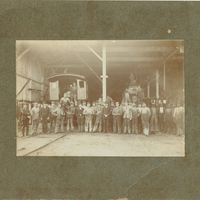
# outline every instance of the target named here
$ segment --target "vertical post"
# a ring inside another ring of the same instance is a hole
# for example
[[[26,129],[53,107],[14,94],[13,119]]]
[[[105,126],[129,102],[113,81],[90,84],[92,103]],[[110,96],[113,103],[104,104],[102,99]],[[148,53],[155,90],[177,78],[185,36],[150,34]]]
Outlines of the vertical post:
[[[148,81],[147,86],[147,97],[150,98],[150,83]]]
[[[159,99],[159,71],[160,70],[156,69],[156,98]]]
[[[166,65],[164,61],[163,72],[163,89],[165,95],[166,87]]]
[[[106,88],[107,90],[106,85],[107,85],[106,80],[107,77],[106,72],[106,48],[107,47],[103,46],[102,59],[103,63],[102,61],[102,95],[104,103],[106,100],[107,93]]]

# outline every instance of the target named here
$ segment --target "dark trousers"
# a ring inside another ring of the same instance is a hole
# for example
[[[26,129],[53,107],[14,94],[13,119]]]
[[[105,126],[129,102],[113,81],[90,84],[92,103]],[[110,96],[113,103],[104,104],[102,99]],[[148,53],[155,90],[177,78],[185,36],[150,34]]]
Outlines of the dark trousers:
[[[119,115],[114,115],[113,118],[113,132],[118,133],[116,132],[121,133],[121,116]]]
[[[142,124],[141,116],[142,115],[138,116],[138,133],[141,134],[143,133]]]
[[[159,113],[158,117],[158,121],[159,127],[161,132],[164,131],[164,113]]]
[[[136,116],[132,118],[132,133],[134,134],[138,134],[138,117]]]
[[[173,121],[172,116],[165,116],[164,123],[164,128],[165,126],[164,130],[166,133],[170,133],[171,134],[175,133],[176,127],[175,128],[175,123]]]
[[[80,132],[84,132],[85,124],[84,117],[77,117],[78,129]]]
[[[109,121],[110,123],[110,117],[103,117],[103,132],[106,133],[110,131],[109,125],[110,125]]]
[[[124,118],[123,121],[123,130],[124,128],[123,132],[125,133],[129,133],[130,135],[131,131],[131,120],[128,118]]]
[[[28,136],[29,130],[29,125],[27,124],[23,124],[22,127],[22,135],[24,136]]]
[[[50,119],[50,131],[54,133],[55,132],[56,120],[56,116],[52,116]]]
[[[48,131],[48,125],[47,118],[43,118],[42,121],[42,131],[43,133],[47,133]]]

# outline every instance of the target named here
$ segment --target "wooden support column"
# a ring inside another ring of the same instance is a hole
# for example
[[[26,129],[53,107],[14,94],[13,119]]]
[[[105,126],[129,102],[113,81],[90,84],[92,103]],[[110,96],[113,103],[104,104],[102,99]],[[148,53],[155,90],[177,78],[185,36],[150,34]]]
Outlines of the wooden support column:
[[[159,99],[159,71],[160,70],[156,69],[156,98]]]
[[[166,65],[164,61],[163,72],[163,89],[165,95],[166,87]]]
[[[147,97],[150,98],[150,83],[148,81],[147,86]]]
[[[107,47],[103,46],[102,57],[102,95],[104,103],[106,101],[107,93],[107,86],[106,77],[107,79],[106,70],[106,48]]]

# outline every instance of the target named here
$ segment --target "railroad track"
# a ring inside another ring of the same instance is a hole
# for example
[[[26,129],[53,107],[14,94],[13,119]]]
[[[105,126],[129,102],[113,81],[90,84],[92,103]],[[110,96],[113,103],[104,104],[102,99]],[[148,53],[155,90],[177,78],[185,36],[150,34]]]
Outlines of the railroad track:
[[[35,149],[23,155],[24,156],[28,156],[34,153],[35,153],[40,150],[44,148],[57,141],[60,139],[61,139],[66,136],[68,135],[65,134],[59,137],[54,140],[50,141],[50,142]]]

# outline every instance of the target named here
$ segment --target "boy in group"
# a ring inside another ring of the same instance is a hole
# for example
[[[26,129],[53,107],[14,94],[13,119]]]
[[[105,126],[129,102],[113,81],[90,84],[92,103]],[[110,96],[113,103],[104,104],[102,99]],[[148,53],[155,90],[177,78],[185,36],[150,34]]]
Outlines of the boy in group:
[[[83,113],[85,117],[85,132],[92,132],[92,121],[93,109],[91,107],[90,103],[88,102],[86,107],[84,109]]]
[[[98,129],[98,132],[101,132],[102,130],[102,120],[103,114],[102,105],[100,104],[98,104],[96,108],[96,113],[95,114],[96,118],[93,130],[93,132],[96,132]]]
[[[109,128],[110,124],[110,117],[111,111],[108,103],[106,102],[103,108],[103,132],[106,133],[110,131],[110,126]]]
[[[116,102],[115,108],[114,106],[112,113],[113,119],[113,132],[116,133],[121,133],[121,121],[122,113],[122,109],[119,104],[119,102]]]
[[[123,131],[126,135],[126,133],[130,134],[131,132],[131,127],[132,113],[131,106],[126,102],[123,107],[122,110],[123,108]]]

